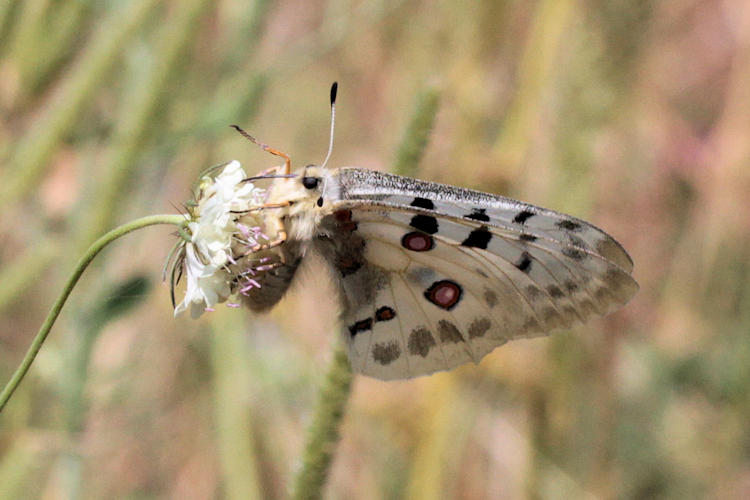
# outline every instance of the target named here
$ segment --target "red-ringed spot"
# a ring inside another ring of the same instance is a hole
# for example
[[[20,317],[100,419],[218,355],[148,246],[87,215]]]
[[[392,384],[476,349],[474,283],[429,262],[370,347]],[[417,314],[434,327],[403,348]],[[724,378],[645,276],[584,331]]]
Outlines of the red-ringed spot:
[[[372,318],[367,318],[356,322],[348,327],[351,336],[353,337],[361,332],[367,331],[372,329]]]
[[[386,321],[394,319],[396,317],[396,313],[394,309],[390,307],[386,306],[381,306],[376,312],[375,317],[376,321]]]
[[[446,310],[451,310],[460,301],[462,294],[462,288],[456,283],[449,280],[441,280],[433,283],[424,293],[425,298],[430,302],[439,307]]]
[[[419,252],[428,251],[434,248],[434,241],[432,237],[424,233],[415,231],[405,234],[401,242],[403,247],[409,250]]]

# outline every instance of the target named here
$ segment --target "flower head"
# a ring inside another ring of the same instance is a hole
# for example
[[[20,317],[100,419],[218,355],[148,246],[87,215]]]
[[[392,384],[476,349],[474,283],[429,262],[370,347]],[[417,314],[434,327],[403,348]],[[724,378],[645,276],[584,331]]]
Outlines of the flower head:
[[[224,166],[220,173],[214,177],[204,176],[199,182],[200,191],[197,197],[197,203],[190,211],[188,224],[189,240],[184,243],[184,266],[187,284],[184,300],[175,306],[175,316],[190,308],[191,316],[195,318],[218,303],[224,302],[231,294],[233,277],[228,266],[234,264],[232,249],[237,239],[255,245],[262,232],[259,226],[250,226],[238,222],[239,214],[243,214],[263,204],[265,197],[265,191],[246,180],[246,175],[239,162],[233,161]]]

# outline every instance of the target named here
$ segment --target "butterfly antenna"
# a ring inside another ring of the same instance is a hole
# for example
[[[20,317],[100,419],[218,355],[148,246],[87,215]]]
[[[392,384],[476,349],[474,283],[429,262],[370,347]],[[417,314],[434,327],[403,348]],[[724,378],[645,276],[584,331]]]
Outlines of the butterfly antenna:
[[[249,134],[237,125],[229,125],[236,130],[244,137],[260,147],[262,149],[274,155],[284,158],[285,162],[285,174],[291,174],[291,161],[290,157],[286,154],[267,145],[259,141],[255,138]]]
[[[328,151],[324,161],[321,167],[325,167],[332,153],[334,138],[335,114],[335,104],[337,93],[337,89],[338,85],[336,81],[332,85],[330,92],[331,116],[330,138]]]

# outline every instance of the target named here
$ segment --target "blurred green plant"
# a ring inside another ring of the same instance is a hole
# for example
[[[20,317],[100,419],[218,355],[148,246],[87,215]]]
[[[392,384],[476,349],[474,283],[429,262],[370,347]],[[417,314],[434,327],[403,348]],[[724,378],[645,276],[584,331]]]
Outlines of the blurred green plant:
[[[9,377],[53,292],[61,288],[76,251],[129,214],[164,212],[168,201],[183,202],[196,171],[238,155],[254,164],[256,155],[226,130],[229,123],[261,123],[259,135],[298,158],[318,155],[325,130],[321,91],[335,78],[343,83],[336,157],[349,164],[379,167],[385,151],[413,151],[393,170],[406,175],[421,160],[422,175],[463,185],[480,184],[596,221],[622,241],[634,257],[641,293],[625,310],[602,321],[547,340],[513,344],[496,351],[477,367],[397,385],[358,379],[335,459],[317,480],[333,498],[430,497],[495,498],[596,496],[606,498],[700,497],[739,498],[747,496],[750,340],[750,249],[746,211],[750,124],[746,10],[736,2],[633,1],[535,2],[235,2],[73,2],[12,0],[0,3],[0,198],[3,209],[0,251],[0,375]],[[3,413],[0,437],[0,497],[166,497],[283,498],[293,488],[299,451],[305,447],[305,419],[320,371],[315,362],[331,345],[321,306],[322,293],[294,295],[267,319],[216,313],[210,326],[173,321],[164,314],[168,293],[147,294],[134,315],[96,306],[130,277],[156,274],[168,241],[143,235],[113,248],[91,267],[23,385]],[[429,147],[396,128],[410,108],[438,106],[439,117],[405,126],[433,132]],[[82,413],[70,418],[67,382],[75,377]],[[114,314],[87,340],[91,309]],[[440,81],[438,101],[424,82]]]

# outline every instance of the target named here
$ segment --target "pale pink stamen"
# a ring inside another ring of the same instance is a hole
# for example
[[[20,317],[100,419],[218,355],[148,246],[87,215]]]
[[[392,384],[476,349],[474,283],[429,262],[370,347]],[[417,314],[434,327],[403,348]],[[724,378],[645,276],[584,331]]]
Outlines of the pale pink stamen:
[[[261,286],[256,280],[252,279],[248,279],[247,282],[248,284],[239,291],[244,294],[248,292],[254,288],[261,288]]]
[[[237,226],[242,235],[247,239],[250,235],[250,231],[248,227],[238,222]]]
[[[227,307],[234,308],[239,308],[240,306],[240,304],[236,303],[226,303]]]

